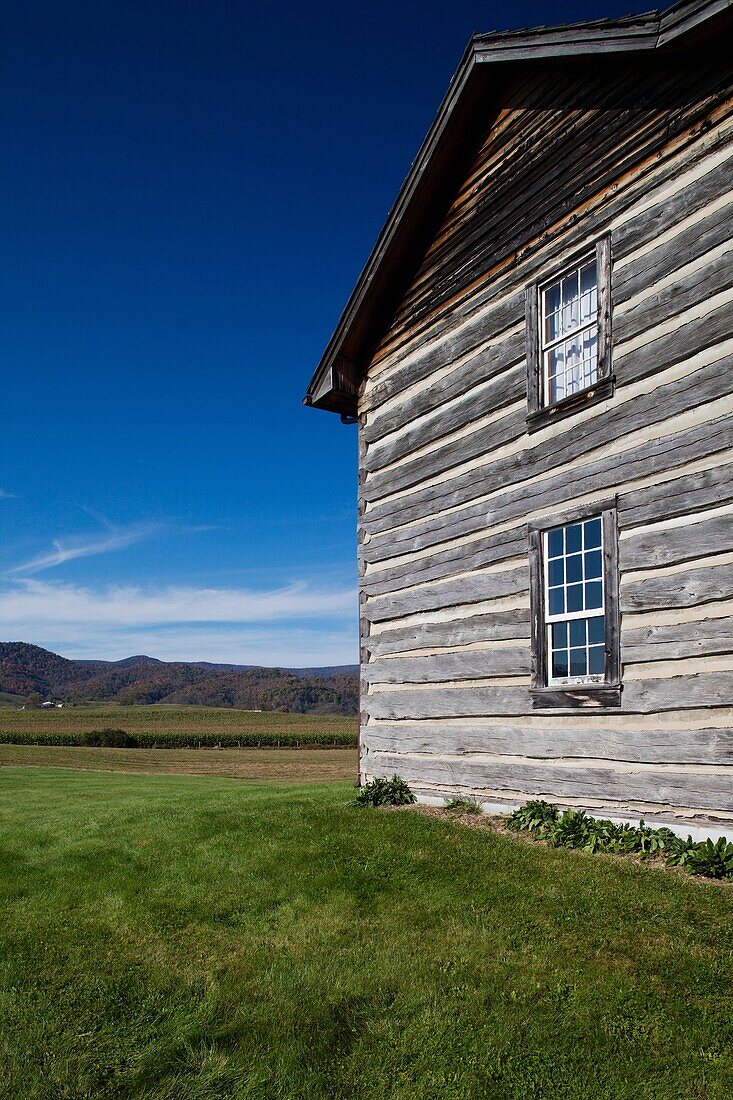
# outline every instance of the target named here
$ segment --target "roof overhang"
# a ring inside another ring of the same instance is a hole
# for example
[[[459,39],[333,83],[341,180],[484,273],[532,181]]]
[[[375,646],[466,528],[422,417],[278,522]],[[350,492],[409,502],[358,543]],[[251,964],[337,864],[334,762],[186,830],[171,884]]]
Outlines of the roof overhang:
[[[474,35],[470,40],[427,135],[413,163],[314,374],[303,401],[307,405],[349,416],[356,414],[359,383],[366,363],[388,323],[411,274],[417,242],[424,241],[444,209],[464,165],[465,150],[479,125],[485,125],[486,110],[495,98],[500,73],[506,65],[544,59],[560,60],[594,55],[629,54],[697,43],[733,17],[733,0],[683,0],[664,11],[651,11],[641,15],[552,27]]]

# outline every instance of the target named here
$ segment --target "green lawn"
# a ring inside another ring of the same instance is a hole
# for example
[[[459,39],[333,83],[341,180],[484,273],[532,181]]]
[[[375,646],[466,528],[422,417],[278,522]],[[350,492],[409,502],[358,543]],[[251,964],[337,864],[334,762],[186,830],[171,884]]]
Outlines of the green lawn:
[[[349,785],[279,786],[205,777],[121,775],[7,767],[0,774],[0,829],[2,833],[0,980],[0,1095],[18,1100],[145,1097],[184,1100],[217,1098],[527,1100],[552,1097],[558,1100],[728,1100],[733,1094],[733,890],[627,861],[554,850],[407,812],[348,809]]]

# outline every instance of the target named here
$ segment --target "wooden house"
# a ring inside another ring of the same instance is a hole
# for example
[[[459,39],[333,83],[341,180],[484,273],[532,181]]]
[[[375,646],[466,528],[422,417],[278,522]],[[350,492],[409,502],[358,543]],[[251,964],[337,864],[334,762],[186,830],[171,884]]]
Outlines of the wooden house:
[[[665,823],[698,837],[733,832],[733,6],[730,0],[686,0],[663,12],[552,28],[474,35],[310,384],[305,403],[358,421],[361,672],[360,779],[398,772],[424,801],[464,792],[499,810],[539,797],[601,816]]]

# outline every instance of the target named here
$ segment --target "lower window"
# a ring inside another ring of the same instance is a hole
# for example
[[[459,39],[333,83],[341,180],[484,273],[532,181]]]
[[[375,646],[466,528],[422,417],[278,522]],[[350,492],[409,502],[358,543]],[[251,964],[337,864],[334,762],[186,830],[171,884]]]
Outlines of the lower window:
[[[532,646],[533,688],[537,694],[538,705],[614,705],[620,698],[618,636],[617,528],[615,507],[608,507],[584,516],[572,516],[562,523],[547,527],[530,529],[530,551],[533,635]]]
[[[583,681],[602,682],[605,676],[605,627],[602,520],[600,516],[544,531],[545,589],[545,619],[547,632],[549,684]]]

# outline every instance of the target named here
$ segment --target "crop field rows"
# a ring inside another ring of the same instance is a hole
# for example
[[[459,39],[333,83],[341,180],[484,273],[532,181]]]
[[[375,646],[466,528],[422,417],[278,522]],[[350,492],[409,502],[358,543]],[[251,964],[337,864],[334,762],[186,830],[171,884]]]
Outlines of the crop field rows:
[[[354,747],[357,739],[357,718],[274,712],[254,712],[220,708],[153,705],[143,706],[66,707],[62,709],[34,710],[0,709],[0,744],[11,744],[72,746],[85,734],[105,728],[123,729],[135,738],[140,748],[279,747],[319,746],[326,747]]]

